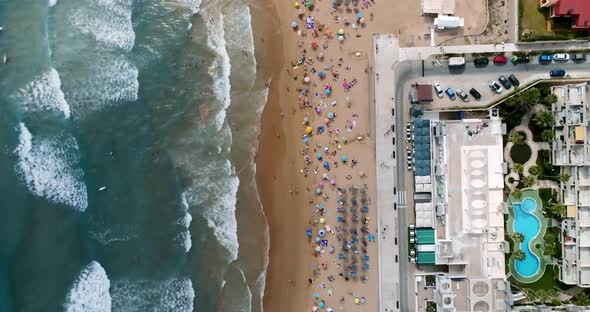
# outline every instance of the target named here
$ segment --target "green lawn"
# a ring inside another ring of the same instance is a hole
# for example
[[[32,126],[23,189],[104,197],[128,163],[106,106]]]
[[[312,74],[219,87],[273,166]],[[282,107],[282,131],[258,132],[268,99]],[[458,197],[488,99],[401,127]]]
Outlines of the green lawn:
[[[519,20],[521,36],[522,36],[522,30],[528,29],[533,32],[533,36],[550,36],[554,34],[547,31],[547,23],[545,13],[545,9],[540,9],[540,5],[539,0],[519,0]]]

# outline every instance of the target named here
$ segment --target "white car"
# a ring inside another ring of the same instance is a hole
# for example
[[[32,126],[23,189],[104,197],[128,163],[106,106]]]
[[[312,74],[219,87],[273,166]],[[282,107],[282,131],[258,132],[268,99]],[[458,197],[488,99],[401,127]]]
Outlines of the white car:
[[[435,83],[433,86],[438,97],[441,98],[444,96],[444,93],[442,88],[439,83]]]
[[[569,54],[565,53],[556,53],[558,54],[554,54],[553,59],[558,62],[565,62],[569,61],[570,57]]]
[[[490,80],[488,84],[491,89],[497,93],[501,93],[503,90],[502,86],[499,84],[494,80]]]

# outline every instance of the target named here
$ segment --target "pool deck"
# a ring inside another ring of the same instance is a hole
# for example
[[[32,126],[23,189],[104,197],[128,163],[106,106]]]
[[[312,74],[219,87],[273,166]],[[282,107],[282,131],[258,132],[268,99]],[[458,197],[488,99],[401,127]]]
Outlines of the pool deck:
[[[531,252],[537,256],[540,262],[539,270],[531,276],[526,277],[519,274],[515,267],[515,260],[511,256],[508,264],[509,270],[513,277],[518,281],[526,284],[535,282],[541,278],[545,272],[547,263],[543,254],[544,250],[544,242],[543,238],[545,234],[548,223],[548,219],[543,216],[542,210],[543,206],[541,198],[539,197],[538,190],[530,189],[525,189],[521,199],[530,198],[536,201],[537,207],[532,213],[534,215],[539,219],[540,223],[539,233],[530,241]],[[507,221],[506,231],[510,237],[514,235],[514,230],[513,223],[515,220],[513,203],[519,203],[520,199],[516,200],[511,194],[508,199],[509,207],[509,217]],[[541,244],[540,248],[535,247],[537,244]],[[520,243],[515,249],[520,249]]]

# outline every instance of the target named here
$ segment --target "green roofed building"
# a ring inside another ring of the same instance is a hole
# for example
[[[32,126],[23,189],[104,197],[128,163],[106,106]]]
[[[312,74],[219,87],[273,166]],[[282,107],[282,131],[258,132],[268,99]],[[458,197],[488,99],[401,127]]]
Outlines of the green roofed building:
[[[435,243],[435,233],[434,229],[430,228],[417,228],[416,231],[417,243],[418,245],[433,244]]]
[[[434,251],[431,251],[427,252],[418,252],[417,257],[417,263],[422,264],[435,264],[435,253]]]

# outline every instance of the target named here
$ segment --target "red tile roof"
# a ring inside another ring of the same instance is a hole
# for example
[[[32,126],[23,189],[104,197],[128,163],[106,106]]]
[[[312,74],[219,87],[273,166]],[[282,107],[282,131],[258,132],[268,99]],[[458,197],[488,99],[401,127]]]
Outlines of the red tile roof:
[[[573,16],[573,22],[575,27],[582,28],[590,28],[590,0],[560,0],[554,7],[554,16],[566,16],[570,15]]]

